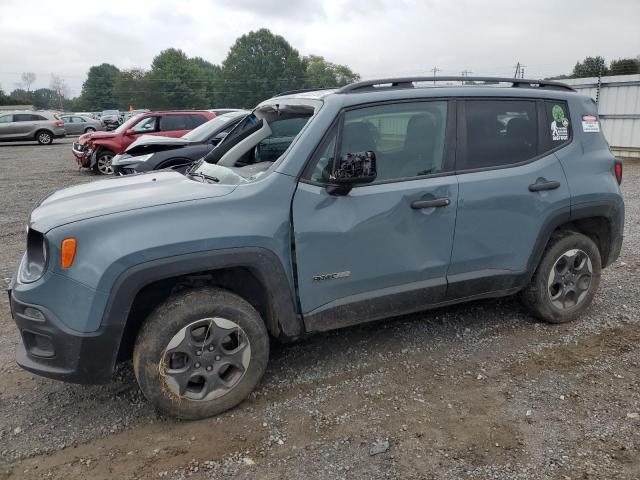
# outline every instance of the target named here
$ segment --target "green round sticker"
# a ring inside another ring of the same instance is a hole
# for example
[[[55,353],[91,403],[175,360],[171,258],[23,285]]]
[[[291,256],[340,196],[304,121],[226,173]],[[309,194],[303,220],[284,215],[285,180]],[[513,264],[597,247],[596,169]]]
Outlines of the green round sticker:
[[[565,118],[565,114],[563,108],[559,105],[554,105],[552,108],[552,115],[555,121],[559,123],[561,123],[564,118]]]

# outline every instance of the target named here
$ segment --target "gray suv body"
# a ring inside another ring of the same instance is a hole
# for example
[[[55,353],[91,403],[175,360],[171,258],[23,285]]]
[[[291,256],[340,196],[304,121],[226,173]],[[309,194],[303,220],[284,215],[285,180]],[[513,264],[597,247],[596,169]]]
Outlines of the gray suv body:
[[[109,381],[116,362],[131,358],[141,390],[158,410],[187,419],[220,413],[240,402],[256,387],[267,365],[270,337],[290,338],[470,300],[520,294],[525,304],[541,319],[556,323],[572,320],[588,307],[598,287],[601,270],[619,257],[625,211],[619,185],[623,172],[601,133],[594,101],[554,82],[502,79],[508,86],[422,86],[433,78],[406,78],[357,83],[336,90],[290,93],[264,101],[220,143],[209,163],[202,161],[187,175],[165,171],[96,182],[61,190],[44,199],[30,215],[27,251],[10,288],[11,309],[23,339],[17,350],[18,364],[33,372],[62,380],[93,383]]]
[[[32,140],[36,141],[41,144],[51,144],[55,138],[63,138],[66,134],[63,121],[55,113],[43,111],[16,111],[12,112],[0,112],[0,141],[9,141]]]

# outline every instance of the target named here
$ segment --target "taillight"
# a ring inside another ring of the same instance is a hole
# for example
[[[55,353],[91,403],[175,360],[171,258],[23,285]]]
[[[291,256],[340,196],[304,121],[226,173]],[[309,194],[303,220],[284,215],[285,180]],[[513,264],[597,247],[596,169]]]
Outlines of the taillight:
[[[622,181],[623,171],[623,166],[621,161],[616,159],[614,169],[616,179],[618,184],[620,185]]]
[[[64,122],[60,120],[56,120],[58,121],[54,121],[54,125],[58,127],[64,126]]]

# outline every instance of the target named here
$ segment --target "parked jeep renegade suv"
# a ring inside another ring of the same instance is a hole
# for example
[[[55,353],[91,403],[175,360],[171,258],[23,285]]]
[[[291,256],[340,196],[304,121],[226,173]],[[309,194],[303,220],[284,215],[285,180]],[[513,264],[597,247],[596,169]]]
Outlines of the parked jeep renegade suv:
[[[116,362],[130,358],[143,393],[159,411],[185,419],[215,415],[240,403],[256,386],[268,365],[270,336],[289,338],[469,300],[519,294],[535,316],[554,324],[574,319],[588,308],[599,286],[601,270],[619,257],[625,211],[619,185],[623,171],[601,134],[594,101],[557,82],[492,78],[496,86],[432,86],[426,82],[462,79],[420,77],[361,82],[335,90],[289,93],[264,101],[186,175],[167,171],[123,177],[63,189],[43,200],[31,214],[25,254],[10,287],[11,308],[22,337],[16,360],[26,369],[45,376],[75,382],[109,382]]]

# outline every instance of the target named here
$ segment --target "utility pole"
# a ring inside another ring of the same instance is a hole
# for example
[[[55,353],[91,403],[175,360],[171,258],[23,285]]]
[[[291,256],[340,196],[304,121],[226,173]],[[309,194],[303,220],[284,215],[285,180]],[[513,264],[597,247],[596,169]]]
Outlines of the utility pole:
[[[519,61],[515,67],[515,69],[514,78],[518,78],[520,71],[520,65]]]
[[[527,65],[520,65],[520,78],[523,79],[524,77],[524,70],[526,66]]]
[[[442,70],[434,66],[431,70],[433,72],[434,82],[433,80],[434,86],[436,82],[435,78],[438,72]]]
[[[466,70],[461,71],[461,75],[462,77],[466,77],[470,74],[474,72],[464,69]],[[464,79],[463,81],[462,79],[462,85],[466,84],[465,83]]]

